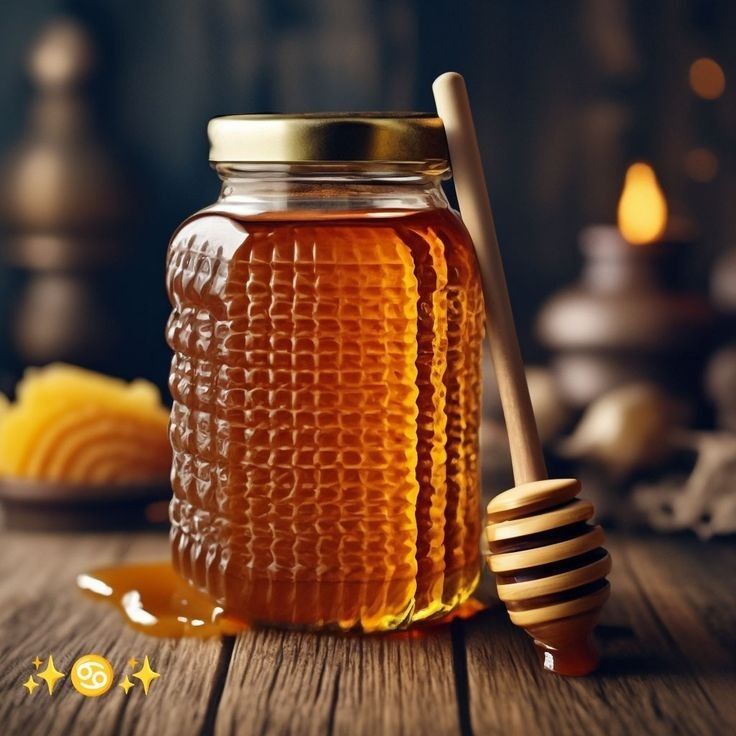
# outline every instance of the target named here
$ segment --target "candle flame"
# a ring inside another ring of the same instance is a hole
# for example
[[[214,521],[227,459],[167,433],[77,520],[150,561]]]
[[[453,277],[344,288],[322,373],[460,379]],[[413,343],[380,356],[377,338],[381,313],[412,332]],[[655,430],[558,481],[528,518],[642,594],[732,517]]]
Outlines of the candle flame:
[[[667,220],[667,204],[652,167],[645,163],[638,162],[631,165],[627,170],[622,194],[618,204],[618,227],[624,238],[631,244],[641,245],[653,242],[664,233]]]

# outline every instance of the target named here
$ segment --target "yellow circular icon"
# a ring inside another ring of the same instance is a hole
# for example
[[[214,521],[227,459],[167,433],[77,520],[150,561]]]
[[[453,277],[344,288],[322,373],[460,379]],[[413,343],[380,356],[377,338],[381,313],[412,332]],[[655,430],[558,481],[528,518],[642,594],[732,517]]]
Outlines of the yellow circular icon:
[[[103,657],[95,654],[90,654],[79,657],[74,663],[71,670],[72,684],[78,692],[87,697],[97,697],[108,691],[112,685],[114,677],[113,669],[109,661]]]

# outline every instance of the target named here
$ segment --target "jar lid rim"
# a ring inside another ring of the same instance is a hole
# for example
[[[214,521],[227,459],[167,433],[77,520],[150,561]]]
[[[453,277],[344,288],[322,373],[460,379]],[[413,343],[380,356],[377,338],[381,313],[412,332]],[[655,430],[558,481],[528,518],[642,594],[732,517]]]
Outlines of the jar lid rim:
[[[211,162],[256,163],[339,162],[379,162],[424,164],[431,162],[448,167],[447,143],[442,122],[435,114],[418,112],[363,112],[358,113],[255,114],[222,116],[211,119],[208,125]]]

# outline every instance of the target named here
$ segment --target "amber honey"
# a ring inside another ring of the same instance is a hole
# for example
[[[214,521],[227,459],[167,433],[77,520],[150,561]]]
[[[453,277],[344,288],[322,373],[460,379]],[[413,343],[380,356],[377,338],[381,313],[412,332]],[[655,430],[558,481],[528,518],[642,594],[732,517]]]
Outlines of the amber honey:
[[[223,183],[217,203],[186,220],[170,241],[166,284],[173,308],[167,336],[174,353],[170,377],[173,500],[170,509],[173,563],[184,579],[210,595],[229,614],[254,624],[370,631],[393,629],[446,614],[470,596],[479,576],[479,492],[478,445],[482,293],[472,243],[439,186],[450,170],[442,121],[428,114],[356,114],[227,116],[209,121],[210,157]]]
[[[478,420],[483,304],[472,247],[461,224],[450,210],[331,217],[323,216],[240,219],[219,212],[194,217],[172,239],[168,267],[168,287],[173,307],[167,338],[175,353],[171,370],[173,471],[172,538],[174,565],[184,577],[248,620],[294,626],[387,629],[445,613],[470,596],[479,576]]]

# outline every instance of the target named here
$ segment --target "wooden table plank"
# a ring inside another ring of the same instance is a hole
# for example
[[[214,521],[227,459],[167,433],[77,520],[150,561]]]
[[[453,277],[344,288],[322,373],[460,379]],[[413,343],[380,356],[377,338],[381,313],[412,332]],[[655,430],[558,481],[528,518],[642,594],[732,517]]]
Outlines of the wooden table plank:
[[[653,538],[624,540],[613,535],[608,545],[614,558],[613,595],[604,613],[599,635],[605,664],[597,675],[576,679],[560,678],[540,670],[530,641],[512,628],[503,609],[492,610],[466,624],[465,629],[470,697],[471,724],[475,733],[596,734],[721,734],[736,726],[729,690],[733,695],[736,672],[731,654],[718,651],[732,641],[736,624],[736,591],[733,586],[713,584],[712,572],[733,569],[734,546],[723,545],[718,566],[711,566],[716,555],[694,540]],[[715,607],[717,624],[708,625],[704,612]]]
[[[528,638],[510,625],[504,610],[497,607],[472,620],[421,632],[368,637],[325,635],[267,630],[247,632],[234,641],[156,640],[127,629],[113,609],[86,600],[73,588],[76,573],[115,561],[165,558],[168,543],[162,535],[3,535],[0,544],[0,734],[139,734],[367,734],[572,733],[601,734],[722,734],[736,726],[734,687],[736,680],[736,547],[732,544],[702,544],[691,538],[611,538],[609,546],[614,556],[613,597],[605,612],[601,635],[605,662],[599,674],[573,681],[541,672]],[[50,699],[44,685],[30,695],[20,685],[33,670],[31,658],[53,654],[57,667],[66,673],[76,657],[92,651],[108,657],[120,675],[128,658],[148,655],[162,677],[154,683],[147,699],[139,688],[126,697],[118,688],[99,699],[82,698],[65,679]]]
[[[208,709],[223,648],[219,640],[201,641],[192,639],[177,641],[151,638],[125,627],[121,616],[110,607],[87,600],[74,587],[76,573],[122,560],[159,559],[167,555],[167,541],[163,535],[25,535],[5,533],[0,539],[0,613],[0,732],[7,734],[144,734],[196,734],[210,727]],[[131,656],[141,660],[146,654],[161,677],[153,683],[147,698],[138,684],[127,696],[116,686],[102,698],[85,698],[74,689],[68,677],[58,682],[51,697],[43,683],[30,694],[20,685],[34,670],[31,660],[37,655],[44,660],[52,653],[56,668],[67,674],[76,657],[89,653],[100,653],[112,663],[117,675],[132,671],[125,666]]]
[[[450,625],[417,632],[364,636],[266,631],[249,632],[238,638],[216,722],[216,734],[254,733],[265,734],[342,734],[359,736],[363,734],[459,734]]]
[[[654,544],[649,540],[631,539],[622,550],[642,595],[669,635],[671,649],[680,655],[678,659],[690,668],[693,679],[725,721],[736,727],[736,616],[736,550],[732,545],[715,543],[705,544],[693,539],[682,539],[678,543]]]

